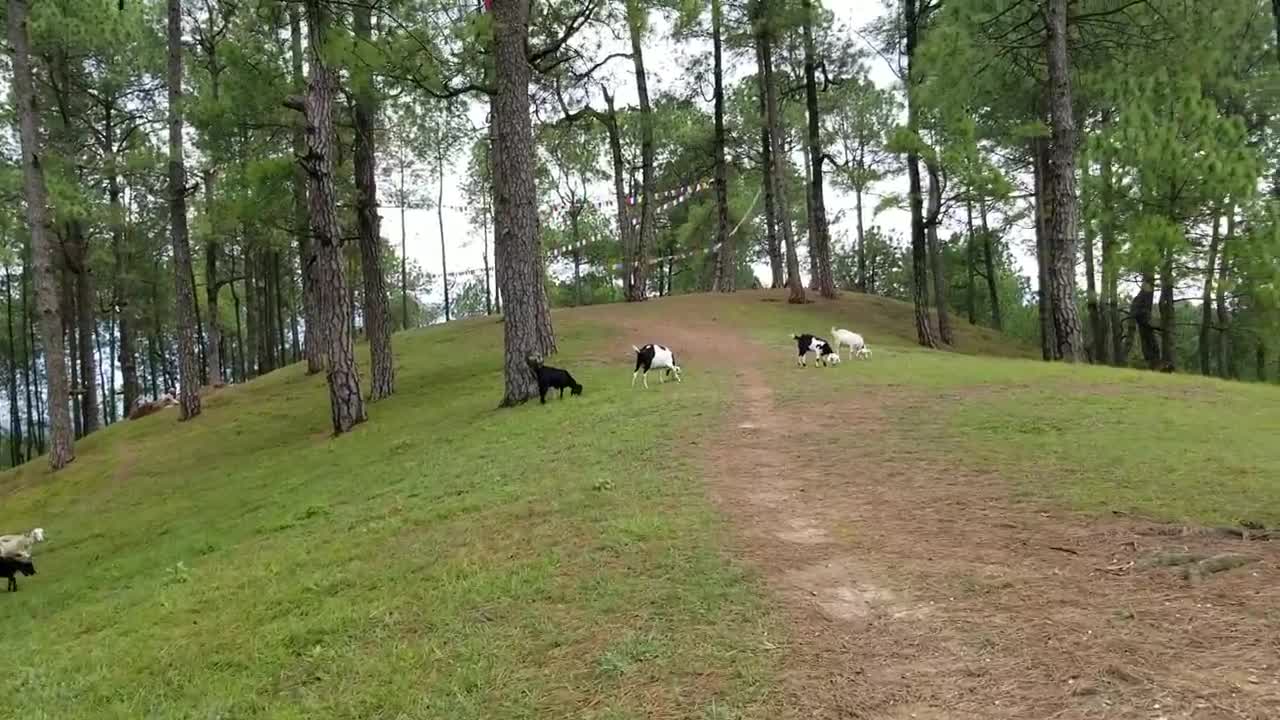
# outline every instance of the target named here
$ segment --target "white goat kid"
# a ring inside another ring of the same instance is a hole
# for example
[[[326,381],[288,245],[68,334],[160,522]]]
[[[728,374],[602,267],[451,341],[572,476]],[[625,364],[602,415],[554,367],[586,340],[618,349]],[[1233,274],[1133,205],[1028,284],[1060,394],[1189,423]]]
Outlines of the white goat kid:
[[[655,344],[648,344],[641,348],[633,346],[636,356],[636,363],[632,381],[632,388],[638,375],[642,378],[644,388],[648,388],[647,375],[650,370],[657,370],[664,371],[659,375],[660,383],[665,381],[666,374],[672,374],[678,382],[682,382],[680,367],[676,364],[673,351],[669,348]]]

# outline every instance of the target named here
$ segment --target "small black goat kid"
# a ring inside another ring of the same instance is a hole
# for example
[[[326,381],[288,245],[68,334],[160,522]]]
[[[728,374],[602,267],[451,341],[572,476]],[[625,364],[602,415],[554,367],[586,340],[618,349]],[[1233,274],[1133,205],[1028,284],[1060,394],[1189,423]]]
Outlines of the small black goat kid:
[[[0,556],[0,577],[8,578],[7,588],[9,592],[13,592],[17,591],[18,587],[16,579],[16,575],[20,573],[24,576],[33,576],[37,573],[35,567],[30,559],[15,557],[4,557]]]
[[[538,358],[528,357],[527,362],[537,381],[541,403],[545,404],[546,395],[550,389],[558,389],[561,400],[565,389],[570,389],[571,395],[581,395],[583,391],[583,386],[575,381],[571,374],[565,370],[544,365]]]

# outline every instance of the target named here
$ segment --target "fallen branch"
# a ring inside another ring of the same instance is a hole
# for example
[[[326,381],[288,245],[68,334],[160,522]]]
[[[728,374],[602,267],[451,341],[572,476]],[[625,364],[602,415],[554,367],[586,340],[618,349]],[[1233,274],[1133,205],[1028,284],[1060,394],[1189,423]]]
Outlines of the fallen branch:
[[[1049,549],[1073,555],[1079,555],[1078,551],[1070,548],[1057,546],[1047,546]]]
[[[1224,553],[1184,566],[1183,573],[1185,579],[1192,582],[1197,581],[1208,575],[1240,567],[1258,560],[1258,558],[1234,553]]]

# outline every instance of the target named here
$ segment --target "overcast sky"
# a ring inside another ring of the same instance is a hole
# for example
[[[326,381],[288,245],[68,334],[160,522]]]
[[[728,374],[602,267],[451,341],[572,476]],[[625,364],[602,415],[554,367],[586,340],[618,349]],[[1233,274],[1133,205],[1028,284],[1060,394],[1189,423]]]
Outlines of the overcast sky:
[[[462,208],[464,204],[460,190],[467,154],[458,152],[451,172],[446,173],[444,199],[444,230],[449,272],[483,268],[480,229],[469,224]],[[675,42],[668,39],[665,26],[655,17],[655,30],[646,44],[646,62],[651,98],[664,92],[682,90],[687,82],[686,74],[692,58],[705,57],[710,51],[709,43]],[[441,244],[435,209],[406,211],[407,254],[431,273],[438,275],[441,268]],[[851,243],[854,232],[853,196],[827,184],[827,206],[832,225],[833,240],[840,244]],[[834,9],[838,22],[851,28],[861,28],[884,12],[882,0],[841,0],[827,4]],[[870,215],[878,198],[873,197],[864,210],[867,226],[877,225],[903,239],[909,238],[909,215],[902,210],[889,209],[874,218]],[[636,104],[633,72],[628,60],[618,60],[607,71],[617,79],[618,107]],[[731,80],[755,72],[755,59],[750,53],[738,52],[726,55],[727,74]],[[898,79],[884,60],[873,54],[867,59],[872,79],[880,87],[897,87]],[[400,218],[398,208],[382,208],[382,234],[398,245],[400,236]],[[593,193],[593,199],[613,213],[612,185],[603,182]],[[877,193],[905,193],[906,175],[887,180],[873,190]],[[1016,241],[1013,250],[1024,275],[1035,276],[1034,262]],[[768,283],[768,265],[764,264],[756,267],[757,275]],[[438,281],[429,295],[430,300],[440,302],[441,292]],[[857,34],[849,31],[849,41],[852,45],[866,47]],[[473,113],[477,124],[484,122],[483,110]],[[607,167],[607,159],[602,152],[601,167]],[[428,194],[435,198],[435,189],[432,185]],[[961,228],[944,228],[944,234]],[[709,87],[702,95],[710,96]]]

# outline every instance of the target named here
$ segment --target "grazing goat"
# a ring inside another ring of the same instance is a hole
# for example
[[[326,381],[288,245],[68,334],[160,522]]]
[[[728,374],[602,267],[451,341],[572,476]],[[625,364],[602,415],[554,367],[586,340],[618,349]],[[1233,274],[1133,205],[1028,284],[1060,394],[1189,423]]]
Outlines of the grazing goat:
[[[811,351],[815,356],[815,365],[820,364],[824,366],[837,364],[841,361],[839,355],[827,341],[810,334],[793,334],[792,338],[797,341],[798,353],[797,364],[802,367],[807,367],[806,357]]]
[[[155,399],[150,401],[139,398],[135,401],[135,405],[130,411],[127,419],[134,420],[150,415],[167,407],[173,406],[179,403],[171,393],[164,393]]]
[[[8,592],[16,592],[18,588],[16,575],[20,573],[24,576],[33,576],[37,573],[30,558],[0,557],[0,577],[7,578],[7,586]]]
[[[0,536],[0,558],[29,558],[32,545],[45,541],[45,531],[41,528],[35,528],[27,533],[6,535]]]
[[[835,346],[838,353],[842,346],[849,346],[851,357],[861,359],[869,359],[871,356],[871,351],[860,334],[843,329],[839,329],[832,327],[831,332],[836,342]]]
[[[647,390],[647,374],[651,369],[664,371],[660,376],[660,382],[665,382],[666,375],[674,375],[677,382],[682,382],[680,374],[680,368],[675,362],[673,351],[666,347],[654,344],[648,344],[641,348],[633,346],[636,356],[635,373],[633,371],[632,388],[638,375],[642,376],[644,386]]]
[[[529,357],[526,361],[535,376],[539,388],[540,402],[544,405],[548,389],[559,389],[559,396],[563,400],[564,389],[570,389],[572,395],[581,395],[583,391],[583,386],[575,381],[571,374],[565,370],[544,365],[538,358]]]

